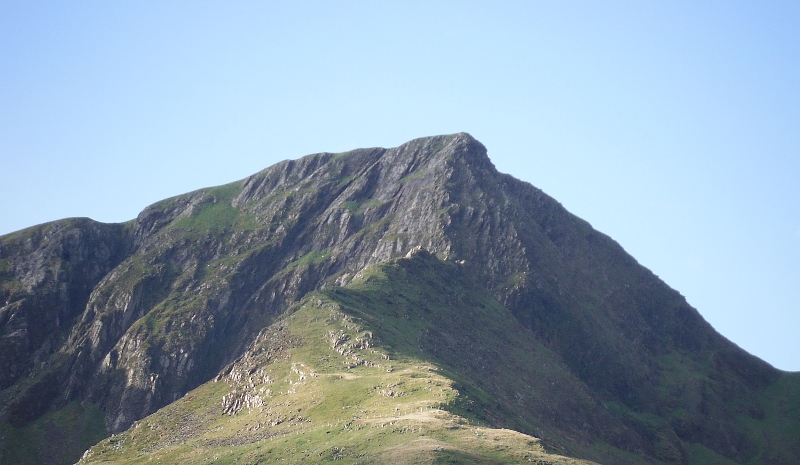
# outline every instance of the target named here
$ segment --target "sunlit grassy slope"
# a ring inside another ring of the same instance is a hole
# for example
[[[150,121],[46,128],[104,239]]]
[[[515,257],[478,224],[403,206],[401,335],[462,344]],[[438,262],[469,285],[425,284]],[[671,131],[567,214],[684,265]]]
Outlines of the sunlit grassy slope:
[[[399,260],[365,270],[350,286],[311,294],[280,320],[262,332],[250,350],[217,378],[136,424],[125,433],[108,438],[93,448],[84,460],[89,463],[302,463],[336,461],[355,463],[589,463],[552,454],[536,437],[496,426],[504,424],[520,429],[518,423],[527,421],[509,411],[503,399],[490,399],[480,380],[464,377],[475,370],[447,362],[457,348],[476,357],[463,363],[493,364],[486,357],[488,345],[502,360],[516,355],[513,317],[490,297],[459,286],[457,266],[422,255]],[[481,340],[468,340],[477,330],[488,335]],[[464,330],[465,340],[453,340],[457,330]],[[518,405],[530,400],[519,393]],[[519,376],[511,365],[505,374]],[[486,366],[487,375],[500,367]],[[508,379],[511,389],[517,384]]]

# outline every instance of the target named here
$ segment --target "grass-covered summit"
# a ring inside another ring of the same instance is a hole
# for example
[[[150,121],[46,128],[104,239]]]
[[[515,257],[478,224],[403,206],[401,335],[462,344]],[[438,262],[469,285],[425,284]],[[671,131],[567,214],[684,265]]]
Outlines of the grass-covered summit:
[[[466,133],[414,140],[394,149],[361,149],[339,154],[322,153],[279,163],[244,180],[160,201],[126,224],[108,225],[85,219],[61,220],[0,237],[0,463],[70,463],[98,439],[114,434],[89,452],[87,460],[231,461],[245,463],[276,457],[291,461],[345,459],[355,462],[557,460],[545,451],[608,463],[797,463],[800,459],[800,380],[747,354],[714,331],[687,302],[608,238],[533,186],[496,171],[482,145]]]

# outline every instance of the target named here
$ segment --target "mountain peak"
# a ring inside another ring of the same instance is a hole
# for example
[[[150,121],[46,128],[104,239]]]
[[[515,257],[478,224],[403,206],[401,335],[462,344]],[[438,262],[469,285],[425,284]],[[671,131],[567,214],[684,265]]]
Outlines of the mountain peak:
[[[429,160],[459,160],[475,167],[495,169],[489,158],[485,146],[468,133],[461,132],[453,134],[434,136],[415,139],[390,150],[404,155],[421,154]]]
[[[644,456],[647,463],[685,463],[704,459],[748,463],[771,456],[773,463],[796,463],[800,453],[783,431],[800,431],[800,418],[774,413],[800,395],[796,379],[784,375],[725,340],[677,293],[640,265],[617,244],[532,185],[497,172],[484,146],[467,133],[418,138],[399,146],[315,154],[277,164],[240,181],[171,198],[147,207],[132,224],[106,225],[77,221],[46,225],[0,238],[0,431],[53,420],[48,415],[90,405],[109,433],[118,433],[197,388],[216,404],[207,411],[243,416],[249,408],[267,415],[293,403],[295,374],[326,372],[318,387],[353,378],[363,399],[324,408],[340,413],[350,408],[368,409],[374,394],[387,409],[406,386],[428,386],[388,370],[401,345],[410,365],[442,368],[433,382],[456,387],[437,391],[449,400],[437,405],[456,417],[541,437],[561,450],[606,463],[631,463],[630,454]],[[259,426],[259,442],[321,420],[310,397],[300,413]],[[346,373],[331,365],[332,357],[347,364]],[[388,378],[377,381],[362,379],[366,372]],[[322,395],[326,402],[345,402],[344,398]],[[159,416],[149,431],[164,427]],[[753,435],[751,427],[770,432]],[[227,384],[208,387],[212,379]]]

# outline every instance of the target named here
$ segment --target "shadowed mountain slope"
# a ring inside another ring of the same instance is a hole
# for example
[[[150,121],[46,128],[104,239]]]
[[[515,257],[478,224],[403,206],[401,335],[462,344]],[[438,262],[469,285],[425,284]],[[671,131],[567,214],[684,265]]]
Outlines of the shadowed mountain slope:
[[[201,428],[174,440],[211,441],[209,425],[243,425],[242,412],[214,396],[249,402],[237,368],[249,359],[251,373],[285,370],[300,362],[323,373],[322,351],[338,349],[315,346],[308,339],[331,337],[325,328],[273,345],[264,338],[308,308],[330,305],[362,327],[377,337],[376,352],[403,360],[408,373],[430,364],[440,384],[450,386],[444,400],[422,402],[444,418],[437,431],[450,421],[473,421],[483,429],[509,428],[537,438],[560,453],[607,463],[797,463],[800,459],[800,380],[746,353],[715,332],[687,302],[611,240],[533,186],[497,172],[480,143],[465,133],[414,140],[397,148],[318,154],[280,163],[241,181],[172,198],[147,207],[135,221],[115,226],[71,218],[0,237],[0,397],[0,426],[4,439],[1,457],[22,457],[30,463],[67,463],[101,436],[124,431],[162,407],[169,406],[148,420],[153,425],[165,424],[164,411],[205,411]],[[65,434],[83,420],[87,433],[67,441],[75,446],[54,453],[43,446],[45,424],[53,434]],[[340,413],[313,415],[295,433],[323,428],[321,422],[346,420]],[[495,454],[457,446],[459,438],[440,438],[453,454]],[[127,435],[141,454],[169,449]],[[349,367],[367,372],[386,363],[360,356],[366,364]],[[283,409],[263,395],[257,410]],[[366,396],[338,407],[365,408]],[[375,459],[387,451],[375,448],[358,452]],[[264,379],[248,388],[272,389]],[[283,362],[262,354],[287,353]],[[527,443],[509,439],[518,453]],[[19,444],[37,452],[23,457]],[[314,380],[323,394],[327,384]],[[300,408],[313,408],[316,397]]]

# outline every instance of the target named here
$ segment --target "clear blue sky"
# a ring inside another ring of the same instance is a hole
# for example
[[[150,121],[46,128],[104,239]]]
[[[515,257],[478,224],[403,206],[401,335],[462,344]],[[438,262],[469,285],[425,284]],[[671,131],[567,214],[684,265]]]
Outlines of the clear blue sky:
[[[278,161],[315,152],[374,146],[392,147],[416,137],[466,131],[484,143],[498,169],[536,185],[620,243],[630,254],[683,294],[724,336],[781,369],[800,369],[800,2],[638,2],[407,2],[8,2],[0,2],[0,234],[68,216],[88,216],[107,223],[129,220],[151,202],[192,190],[240,179]]]

